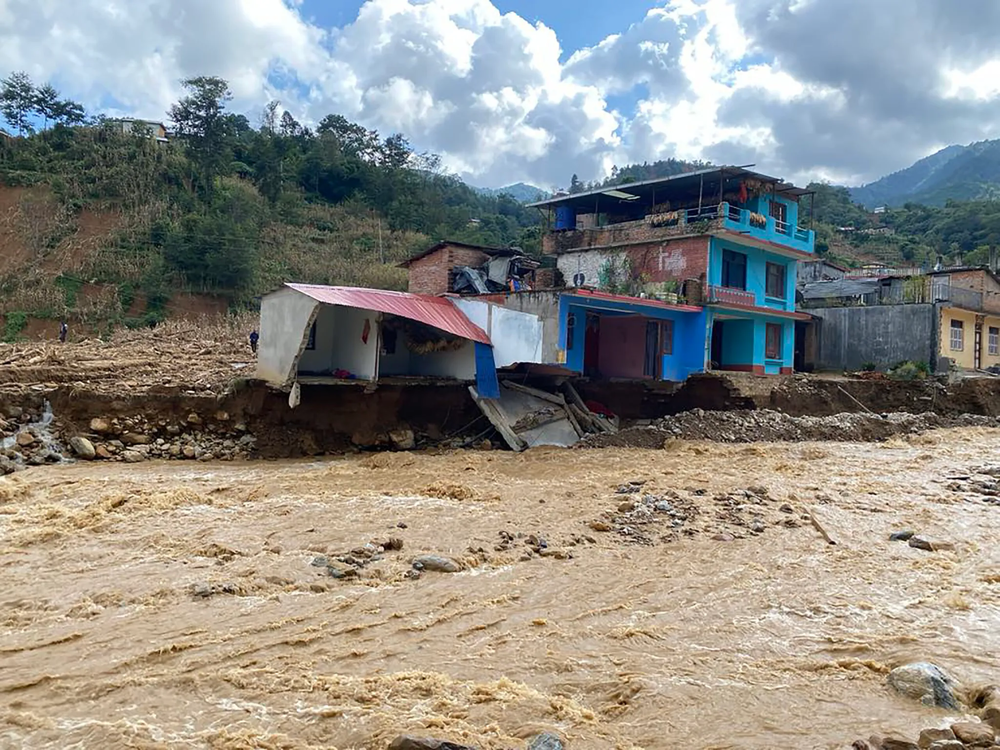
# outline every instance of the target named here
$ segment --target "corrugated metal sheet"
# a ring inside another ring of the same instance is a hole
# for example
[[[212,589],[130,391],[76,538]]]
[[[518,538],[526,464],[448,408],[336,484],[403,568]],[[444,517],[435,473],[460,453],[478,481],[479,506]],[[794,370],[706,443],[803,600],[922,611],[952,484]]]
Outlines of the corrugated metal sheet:
[[[463,338],[490,345],[492,341],[483,330],[474,324],[454,305],[446,298],[374,289],[350,287],[339,287],[290,283],[285,285],[322,303],[376,311],[418,321]]]
[[[803,298],[811,300],[816,299],[850,297],[859,296],[877,292],[880,283],[878,278],[866,278],[864,279],[844,279],[807,283],[803,286],[802,293]]]

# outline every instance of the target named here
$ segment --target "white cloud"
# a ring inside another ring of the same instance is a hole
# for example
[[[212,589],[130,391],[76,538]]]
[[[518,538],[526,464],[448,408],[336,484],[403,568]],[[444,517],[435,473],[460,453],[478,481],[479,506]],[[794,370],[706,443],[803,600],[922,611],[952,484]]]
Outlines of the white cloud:
[[[758,164],[761,169],[802,180],[816,176],[862,181],[903,166],[942,143],[1000,136],[1000,58],[993,37],[1000,24],[1000,4],[993,0],[965,0],[959,5],[930,0],[654,0],[644,19],[627,28],[615,29],[591,48],[564,51],[554,30],[499,11],[489,0],[367,0],[352,23],[338,29],[320,29],[308,20],[309,3],[302,0],[20,0],[0,0],[0,74],[21,68],[95,109],[112,105],[138,116],[161,117],[180,94],[181,78],[216,74],[229,80],[236,97],[233,107],[254,115],[269,98],[279,98],[301,121],[314,122],[334,111],[384,132],[402,131],[418,149],[440,152],[449,166],[482,185],[524,180],[546,185],[565,184],[572,172],[593,180],[613,165],[672,156]]]

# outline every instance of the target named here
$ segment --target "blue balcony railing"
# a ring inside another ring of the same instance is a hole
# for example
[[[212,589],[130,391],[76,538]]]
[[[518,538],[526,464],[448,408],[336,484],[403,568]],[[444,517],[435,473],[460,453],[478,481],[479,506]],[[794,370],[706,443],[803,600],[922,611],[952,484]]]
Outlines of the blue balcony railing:
[[[786,222],[778,220],[773,217],[755,213],[728,203],[721,203],[720,213],[723,218],[723,226],[727,229],[748,234],[749,236],[809,253],[814,252],[814,231],[800,228]]]

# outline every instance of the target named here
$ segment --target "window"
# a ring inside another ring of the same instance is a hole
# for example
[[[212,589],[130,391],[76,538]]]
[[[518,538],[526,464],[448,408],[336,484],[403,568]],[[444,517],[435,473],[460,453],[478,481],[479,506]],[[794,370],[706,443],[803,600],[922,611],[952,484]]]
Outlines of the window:
[[[787,205],[776,200],[771,200],[769,204],[769,212],[771,217],[772,217],[778,222],[787,223]]]
[[[746,275],[747,255],[733,251],[723,250],[722,257],[722,277],[721,282],[723,287],[744,290],[746,289]]]
[[[567,351],[572,350],[575,336],[575,321],[576,315],[573,313],[569,313],[567,319],[566,348]]]
[[[988,332],[988,353],[991,355],[1000,355],[1000,328],[996,327],[989,327]]]
[[[959,320],[952,320],[950,323],[950,349],[954,351],[962,351],[964,348],[964,323]]]
[[[783,326],[780,324],[767,323],[766,327],[765,358],[771,360],[777,360],[782,359],[782,342]]]
[[[779,298],[784,299],[785,293],[786,267],[783,265],[772,263],[766,263],[766,296],[774,298]]]
[[[311,326],[309,332],[306,348],[308,350],[315,350],[316,346],[316,322],[314,321]]]
[[[661,354],[665,356],[669,356],[673,354],[674,322],[671,320],[661,322]]]

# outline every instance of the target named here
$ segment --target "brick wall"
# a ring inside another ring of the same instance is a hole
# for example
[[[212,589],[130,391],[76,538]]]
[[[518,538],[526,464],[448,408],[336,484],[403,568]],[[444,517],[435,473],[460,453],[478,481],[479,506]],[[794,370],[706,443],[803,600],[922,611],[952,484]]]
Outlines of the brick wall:
[[[705,232],[722,228],[722,221],[717,219],[700,223],[699,225],[681,224],[670,226],[654,226],[644,220],[620,223],[598,228],[551,232],[543,236],[542,249],[544,254],[556,254],[579,248],[607,248],[642,243],[669,241],[671,238]]]
[[[621,250],[585,250],[562,254],[557,257],[557,265],[567,286],[578,286],[574,282],[574,276],[580,273],[584,275],[583,286],[598,286],[601,267],[611,258],[623,259],[628,256],[634,274],[643,273],[650,284],[656,284],[675,279],[679,285],[688,279],[697,279],[704,284],[707,277],[709,257],[709,237],[701,236],[632,246]]]
[[[445,246],[439,250],[411,262],[408,271],[408,291],[412,293],[434,295],[444,294],[449,291],[449,273],[453,267],[462,265],[474,267],[478,267],[486,263],[490,256],[483,252],[476,250],[451,246]]]

